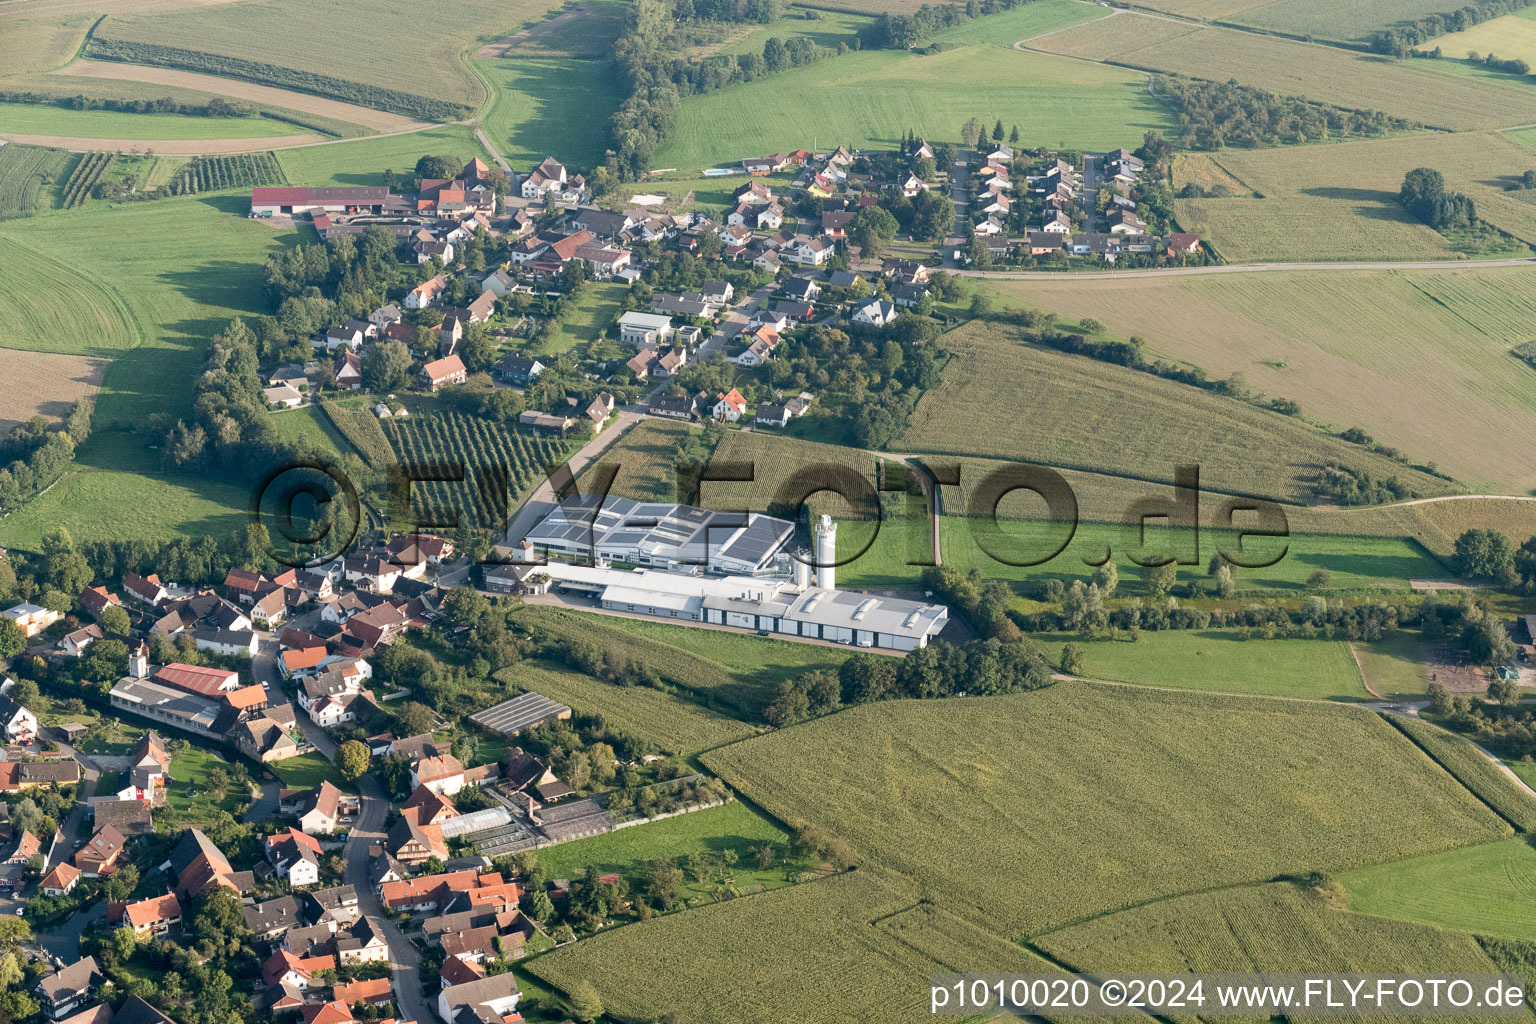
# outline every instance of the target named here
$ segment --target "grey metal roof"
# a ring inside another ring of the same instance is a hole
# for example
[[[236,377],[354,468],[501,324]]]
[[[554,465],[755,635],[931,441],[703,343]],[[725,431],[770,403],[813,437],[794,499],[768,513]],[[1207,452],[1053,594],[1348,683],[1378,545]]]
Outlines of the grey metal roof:
[[[471,715],[471,720],[485,728],[505,734],[511,735],[563,715],[568,715],[571,709],[567,706],[532,691]]]

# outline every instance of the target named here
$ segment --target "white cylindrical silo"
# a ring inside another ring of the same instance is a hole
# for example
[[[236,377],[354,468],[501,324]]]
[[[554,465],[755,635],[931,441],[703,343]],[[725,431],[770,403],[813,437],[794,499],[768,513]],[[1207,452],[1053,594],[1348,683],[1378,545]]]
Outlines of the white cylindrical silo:
[[[800,557],[795,557],[795,586],[802,592],[810,588],[812,577],[810,560],[811,556],[809,552],[803,552]]]
[[[823,515],[816,531],[817,586],[826,589],[835,589],[836,535],[836,525],[829,515]]]

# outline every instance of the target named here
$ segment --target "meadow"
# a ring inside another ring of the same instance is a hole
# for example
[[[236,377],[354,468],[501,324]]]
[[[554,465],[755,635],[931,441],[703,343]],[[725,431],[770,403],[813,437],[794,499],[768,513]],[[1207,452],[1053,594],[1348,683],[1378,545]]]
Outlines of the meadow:
[[[535,851],[539,863],[548,878],[576,878],[588,866],[596,867],[601,874],[620,873],[636,884],[647,861],[666,858],[679,862],[690,853],[718,853],[728,848],[736,851],[740,859],[734,871],[737,887],[744,888],[756,884],[774,887],[785,885],[785,870],[781,867],[760,872],[750,867],[750,848],[764,842],[785,843],[788,837],[781,829],[738,800],[726,804]],[[704,894],[708,890],[688,883],[688,895]]]
[[[1061,961],[1081,971],[1128,970],[1155,973],[1330,971],[1409,973],[1430,971],[1498,973],[1495,966],[1471,935],[1336,911],[1323,894],[1287,881],[1186,896],[1110,915],[1036,938],[1034,944]],[[1377,1019],[1404,1022],[1418,1018],[1381,1016]]]
[[[323,781],[328,781],[345,792],[355,792],[355,787],[345,781],[334,763],[318,752],[311,752],[296,757],[270,762],[265,765],[279,781],[284,788],[299,789],[315,789]]]
[[[1203,158],[1241,181],[1245,189],[1238,197],[1177,200],[1176,211],[1182,228],[1200,233],[1231,262],[1419,261],[1457,258],[1458,238],[1442,235],[1408,215],[1396,200],[1405,173],[1419,166],[1440,169],[1449,186],[1474,198],[1478,217],[1525,244],[1536,243],[1536,207],[1505,187],[1536,165],[1531,149],[1498,132],[1448,135],[1422,135],[1260,151],[1235,149]],[[1176,166],[1175,188],[1194,180],[1184,174],[1187,166],[1200,173],[1201,163],[1182,159]]]
[[[739,721],[668,692],[647,686],[621,686],[551,662],[528,660],[498,673],[497,680],[555,699],[573,708],[579,714],[597,714],[630,734],[646,739],[668,754],[691,754],[745,738],[756,731]]]
[[[1320,466],[1327,460],[1364,471],[1379,479],[1394,475],[1422,494],[1446,493],[1448,484],[1323,433],[1299,420],[1140,371],[1020,343],[1010,327],[975,321],[943,336],[940,343],[954,356],[945,368],[939,386],[924,394],[895,448],[924,454],[1014,459],[1123,476],[1133,480],[1170,482],[1177,464],[1198,464],[1204,488],[1294,502],[1307,499]],[[1099,303],[1093,308],[1115,318],[1110,330],[1128,327],[1144,315],[1136,306]],[[1222,368],[1192,360],[1219,379]],[[1039,306],[1056,311],[1049,299],[1035,298]],[[1140,326],[1126,332],[1146,338]],[[1000,413],[1009,409],[1027,410],[1021,415]],[[1216,322],[1209,329],[1228,335]]]
[[[35,4],[0,7],[0,58],[0,80],[49,70],[61,66],[74,57],[83,43],[95,17],[81,12],[55,17],[42,17]],[[40,15],[20,20],[7,17],[12,11],[20,13],[33,8],[30,13]]]
[[[1424,660],[1425,654],[1422,635],[1419,631],[1400,630],[1386,635],[1376,641],[1359,641],[1352,644],[1365,686],[1374,693],[1386,696],[1401,695],[1419,696],[1424,693],[1429,680]]]
[[[1008,936],[1027,934],[1182,891],[1266,879],[1282,872],[1331,871],[1445,850],[1508,835],[1506,825],[1373,712],[1320,703],[1221,696],[1088,683],[1061,683],[1040,692],[999,697],[871,704],[707,753],[702,763],[781,821],[815,823],[846,839],[861,857],[910,878],[945,908]]]
[[[483,86],[458,57],[478,39],[518,28],[525,23],[542,17],[555,6],[552,0],[515,0],[511,4],[487,6],[466,0],[449,0],[435,7],[429,19],[412,7],[381,8],[364,0],[336,0],[319,8],[302,0],[275,0],[260,4],[227,4],[180,12],[113,14],[97,28],[94,38],[107,42],[146,43],[249,60],[474,107],[485,99]],[[399,59],[381,59],[377,46],[338,47],[335,42],[365,23],[372,39],[407,40],[406,49],[394,55]]]
[[[278,159],[289,181],[312,187],[360,185],[382,185],[385,170],[392,170],[398,175],[410,177],[419,158],[425,155],[445,155],[463,162],[478,157],[489,162],[490,158],[469,127],[461,125],[443,125],[428,130],[397,135],[291,148],[278,151]]]
[[[1344,873],[1336,878],[1348,893],[1350,910],[1365,914],[1483,935],[1526,940],[1536,933],[1536,850],[1526,838],[1513,839]]]
[[[1105,149],[1139,139],[1147,129],[1169,130],[1170,115],[1147,90],[1142,74],[977,44],[923,56],[885,50],[860,51],[715,92],[684,98],[673,134],[656,155],[656,164],[685,170],[738,161],[744,154],[832,146],[892,148],[907,129],[935,138],[950,138],[970,116],[1019,124],[1023,146],[1065,145]],[[978,77],[990,83],[983,93],[974,88]]]
[[[769,37],[784,40],[799,37],[807,38],[819,46],[835,50],[841,43],[852,47],[860,31],[872,21],[869,16],[853,12],[824,10],[791,6],[775,21],[769,24],[731,26],[730,37],[717,43],[693,47],[692,53],[696,55],[729,54],[761,54]],[[818,17],[806,17],[810,13],[815,13]]]
[[[1431,757],[1516,827],[1526,832],[1536,831],[1536,798],[1512,780],[1486,755],[1467,739],[1417,717],[1397,716],[1389,719]]]
[[[216,767],[228,772],[232,767],[231,763],[215,753],[193,746],[173,755],[166,790],[167,817],[175,824],[192,825],[211,822],[215,814],[221,811],[233,814],[249,802],[249,792],[243,787],[231,783],[221,795],[207,790],[207,773]]]
[[[305,128],[264,117],[206,117],[175,114],[144,114],[103,110],[72,110],[50,105],[13,103],[0,103],[0,133],[11,133],[119,140],[206,139],[236,139],[306,134]]]
[[[1035,45],[1042,50],[1151,71],[1172,72],[1220,82],[1230,80],[1284,95],[1295,95],[1345,108],[1375,110],[1433,127],[1464,131],[1536,123],[1536,92],[1514,84],[1446,75],[1421,63],[1249,32],[1211,27],[1128,13],[1094,21],[1041,39]]]
[[[312,448],[337,457],[353,449],[318,406],[308,405],[296,409],[284,410],[274,413],[270,418],[279,438],[285,441],[306,444]]]
[[[1209,581],[1208,564],[1218,551],[1238,552],[1246,562],[1275,561],[1265,568],[1237,568],[1234,581],[1238,594],[1272,598],[1304,596],[1309,575],[1320,568],[1331,575],[1327,592],[1386,590],[1407,591],[1411,579],[1445,576],[1450,570],[1406,538],[1292,534],[1284,538],[1254,537],[1240,542],[1236,532],[1201,526],[1197,550],[1190,533],[1152,520],[1146,527],[1144,544],[1134,525],[1081,521],[1063,551],[1039,565],[1012,565],[1046,558],[1068,538],[1070,525],[1043,519],[999,519],[1000,537],[980,531],[986,520],[950,515],[939,518],[942,563],[965,572],[978,568],[985,577],[1009,581],[1020,594],[1034,596],[1046,579],[1089,581],[1096,567],[1084,560],[1100,561],[1108,550],[1120,576],[1116,596],[1143,595],[1139,565],[1130,559],[1171,555],[1179,559],[1178,582]],[[853,522],[838,531],[839,558],[854,558],[837,572],[840,586],[877,589],[915,589],[922,569],[930,550],[928,521],[889,520],[883,523],[871,542],[871,527]]]
[[[775,1024],[787,1020],[811,1024],[835,1024],[871,1018],[903,1024],[930,1019],[926,989],[914,981],[934,972],[951,970],[1047,973],[1056,969],[1024,950],[935,909],[904,884],[873,869],[861,870],[622,927],[538,957],[526,965],[532,975],[565,989],[584,979],[596,985],[607,1010],[626,1019],[654,1020],[676,1009],[687,1022],[730,1021],[740,1024]]]
[[[103,541],[136,539],[159,541],[210,536],[222,541],[245,528],[251,495],[247,489],[223,480],[186,474],[168,475],[160,471],[157,452],[145,450],[139,437],[118,431],[96,432],[77,450],[74,464],[53,487],[0,520],[0,547],[40,552],[44,536],[62,526],[77,537]]]
[[[836,669],[852,651],[837,648],[558,608],[527,606],[514,613],[514,623],[560,637],[563,642],[586,642],[604,649],[613,648],[656,671],[670,684],[686,691],[697,703],[749,720],[758,720],[781,681],[817,669]]]
[[[1062,642],[1077,641],[1083,646],[1083,675],[1088,678],[1179,689],[1323,700],[1370,700],[1348,646],[1344,641],[1291,639],[1278,640],[1244,639],[1235,631],[1219,630],[1142,632],[1135,642],[1112,639],[1089,640],[1077,635],[1035,634],[1035,638],[1054,659]]]
[[[996,283],[1006,296],[1069,318],[1096,317],[1114,336],[1136,335],[1152,355],[1199,366],[1215,379],[1237,374],[1250,389],[1302,402],[1303,415],[1341,430],[1355,425],[1413,459],[1431,462],[1473,489],[1520,495],[1536,486],[1536,471],[1527,455],[1536,439],[1536,370],[1508,353],[1513,340],[1527,337],[1536,308],[1536,276],[1527,267],[1436,270],[1267,273],[1177,278]],[[976,345],[975,371],[963,357],[946,369],[942,386],[920,404],[912,432],[930,409],[937,418],[979,398],[971,381],[986,380],[987,367],[1044,365],[1024,349]],[[1368,469],[1379,479],[1394,474],[1428,496],[1445,488],[1407,469],[1331,440],[1298,443],[1296,459],[1330,457]],[[1425,517],[1457,517],[1496,511],[1456,501],[1417,510]],[[1510,505],[1498,513],[1516,523],[1532,521],[1536,509]],[[1342,528],[1376,513],[1348,510],[1332,517]],[[1019,423],[1040,429],[1052,421],[1033,414]],[[1282,162],[1292,152],[1281,149],[1270,154]]]
[[[550,155],[574,167],[590,167],[603,162],[606,122],[621,101],[607,61],[569,57],[520,56],[472,61],[473,67],[492,89],[493,98],[483,123],[500,154],[523,173]]]

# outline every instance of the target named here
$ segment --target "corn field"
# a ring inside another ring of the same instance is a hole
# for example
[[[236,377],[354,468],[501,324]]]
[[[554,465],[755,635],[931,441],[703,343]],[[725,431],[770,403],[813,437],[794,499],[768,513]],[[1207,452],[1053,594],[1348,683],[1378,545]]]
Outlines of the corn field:
[[[80,205],[90,198],[92,189],[116,158],[116,154],[108,152],[90,152],[83,154],[65,183],[61,198],[61,207],[72,208]]]

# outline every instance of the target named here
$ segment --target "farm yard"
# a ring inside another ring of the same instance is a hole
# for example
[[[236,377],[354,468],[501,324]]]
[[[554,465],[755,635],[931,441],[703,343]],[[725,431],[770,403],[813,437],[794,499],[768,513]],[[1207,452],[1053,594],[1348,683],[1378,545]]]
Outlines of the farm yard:
[[[1203,887],[1254,881],[1285,871],[1332,871],[1463,846],[1509,834],[1503,823],[1375,713],[1332,705],[1151,690],[1110,684],[1064,683],[1031,694],[867,705],[702,755],[704,764],[782,821],[814,821],[847,838],[859,855],[911,878],[949,909],[1013,937],[1186,890],[1195,877]],[[1106,803],[1101,786],[1112,767],[1119,798]],[[1309,736],[1307,757],[1293,757],[1294,737]],[[991,826],[1000,815],[1014,824],[1005,836]]]
[[[1536,471],[1525,454],[1536,439],[1536,370],[1508,352],[1513,339],[1524,338],[1536,309],[1536,273],[1518,267],[1421,271],[1358,271],[1217,275],[1199,278],[1000,283],[998,287],[1011,299],[1070,318],[1095,317],[1114,335],[1140,337],[1151,355],[1200,367],[1215,379],[1237,373],[1252,390],[1301,401],[1303,415],[1340,430],[1356,426],[1414,459],[1431,462],[1471,488],[1518,495],[1536,487]],[[944,385],[921,402],[911,435],[916,444],[925,414],[948,414],[949,429],[963,437],[965,420],[955,423],[956,407],[978,399],[977,387],[1005,365],[1046,366],[1025,350],[1000,343],[979,346],[974,364],[963,356],[945,372]],[[1363,454],[1330,456],[1368,468],[1378,479],[1394,474],[1425,495],[1442,492],[1446,485]],[[1461,515],[1473,509],[1454,502],[1425,515]],[[1053,420],[1043,414],[1028,418],[1029,429],[1047,433]],[[1315,460],[1331,450],[1325,441],[1302,442]],[[1336,518],[1342,524],[1374,517],[1379,513],[1348,511]],[[1516,505],[1513,515],[1527,523],[1536,510]],[[1080,412],[1068,416],[1071,430],[1083,421]],[[1091,371],[1113,380],[1107,367]],[[1042,443],[1035,435],[1022,452]],[[1209,458],[1200,460],[1211,478]]]
[[[1380,480],[1394,475],[1422,495],[1445,493],[1452,488],[1445,482],[1328,435],[1296,419],[1143,372],[1020,343],[1007,327],[975,321],[943,336],[942,345],[954,354],[937,388],[925,393],[896,445],[899,450],[926,454],[1019,459],[1155,482],[1171,482],[1176,464],[1199,464],[1203,487],[1285,501],[1304,501],[1324,460],[1357,468]],[[1122,304],[1123,317],[1111,316],[1110,330],[1145,336],[1139,307]],[[1027,409],[1028,415],[999,417],[995,410],[1012,407]],[[1011,291],[1013,295],[1028,294],[1032,283]],[[1118,308],[1100,303],[1092,308],[1102,313]],[[1048,300],[1035,300],[1044,308],[1057,311]],[[1218,377],[1219,366],[1203,367]]]
[[[503,671],[498,677],[501,681],[554,699],[573,708],[579,714],[595,714],[633,734],[656,744],[661,750],[674,754],[692,754],[751,736],[755,730],[741,722],[666,691],[643,685],[621,685],[596,679],[587,674],[552,663],[529,660]]]
[[[1033,45],[1046,51],[1150,71],[1170,72],[1219,82],[1230,80],[1284,95],[1295,95],[1345,108],[1375,110],[1437,128],[1465,131],[1536,123],[1536,91],[1517,84],[1447,75],[1421,63],[1255,33],[1193,24],[1147,15],[1127,13],[1094,21],[1036,41]]]
[[[4,436],[18,423],[37,414],[56,421],[62,417],[72,403],[81,397],[94,397],[107,364],[106,360],[80,355],[7,350],[4,356],[7,387],[0,391],[0,437]]]
[[[1214,156],[1177,162],[1174,189],[1208,176],[1204,169],[1212,164],[1243,183],[1237,197],[1178,199],[1175,208],[1182,226],[1201,233],[1231,262],[1410,261],[1457,258],[1457,238],[1444,236],[1411,217],[1396,200],[1405,173],[1423,165],[1442,170],[1449,186],[1473,197],[1479,218],[1515,238],[1518,249],[1487,253],[1491,256],[1523,255],[1536,240],[1536,204],[1527,201],[1530,192],[1508,190],[1525,171],[1536,169],[1536,157],[1529,148],[1497,132],[1409,137],[1268,150],[1229,150]]]
[[[672,136],[657,154],[657,162],[665,167],[696,168],[739,159],[740,154],[813,145],[817,139],[838,141],[849,146],[890,147],[904,130],[944,138],[969,116],[1018,120],[1023,146],[1066,145],[1106,149],[1141,137],[1146,130],[1172,128],[1168,112],[1147,92],[1144,74],[1069,62],[989,45],[972,44],[925,56],[882,50],[860,51],[715,92],[684,98]],[[993,83],[981,98],[970,84],[979,74]],[[1050,12],[1052,3],[1022,7]],[[1029,118],[1016,118],[1018,110],[1030,110]]]
[[[482,419],[452,411],[439,411],[386,421],[384,431],[400,464],[428,467],[459,464],[466,468],[463,482],[417,480],[411,484],[411,513],[425,523],[455,514],[484,528],[496,528],[505,523],[510,508],[516,507],[525,493],[544,479],[545,467],[562,463],[571,450],[568,442],[537,436],[516,427],[501,427]]]

